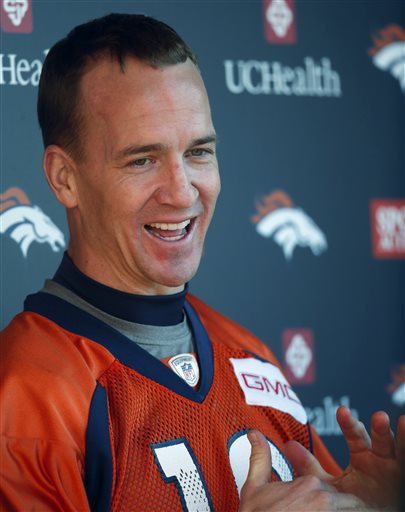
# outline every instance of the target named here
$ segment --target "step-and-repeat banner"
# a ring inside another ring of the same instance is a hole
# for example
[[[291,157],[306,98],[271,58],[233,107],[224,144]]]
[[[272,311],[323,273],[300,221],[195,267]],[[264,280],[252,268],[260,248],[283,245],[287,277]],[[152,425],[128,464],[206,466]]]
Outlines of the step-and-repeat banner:
[[[42,170],[42,144],[36,117],[36,95],[42,64],[50,46],[76,25],[112,11],[150,14],[173,26],[196,51],[209,93],[219,142],[222,193],[208,237],[201,269],[190,286],[192,292],[254,332],[272,348],[306,407],[310,418],[341,465],[347,462],[346,450],[334,414],[340,403],[348,406],[368,425],[372,411],[385,408],[395,419],[405,404],[405,4],[398,0],[328,0],[162,1],[0,0],[1,16],[0,86],[1,90],[1,328],[21,309],[24,296],[41,288],[45,278],[52,275],[67,244],[68,233],[64,212],[46,185]]]

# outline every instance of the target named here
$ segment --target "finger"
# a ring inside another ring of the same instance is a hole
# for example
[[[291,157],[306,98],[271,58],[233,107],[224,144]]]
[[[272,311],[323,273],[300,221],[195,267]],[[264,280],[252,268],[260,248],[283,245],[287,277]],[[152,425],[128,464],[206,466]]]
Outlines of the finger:
[[[248,486],[259,487],[270,482],[271,482],[272,464],[270,447],[264,435],[258,431],[253,430],[248,433],[248,438],[251,445],[251,451],[248,475],[244,486]]]
[[[371,446],[371,440],[363,423],[353,416],[351,412],[348,408],[342,406],[338,408],[336,415],[339,424],[350,452],[353,453],[357,453],[369,449]]]
[[[371,428],[372,450],[378,456],[385,458],[394,458],[395,454],[395,442],[393,433],[390,428],[390,422],[389,417],[384,411],[380,411],[373,414],[371,420]]]
[[[299,443],[293,440],[287,442],[284,448],[285,455],[292,466],[296,474],[300,476],[310,475],[318,477],[321,480],[325,482],[334,478],[324,470],[316,458],[303,446]]]
[[[405,480],[405,415],[401,415],[398,421],[397,429],[396,442],[396,458],[403,472],[404,472],[403,477]]]

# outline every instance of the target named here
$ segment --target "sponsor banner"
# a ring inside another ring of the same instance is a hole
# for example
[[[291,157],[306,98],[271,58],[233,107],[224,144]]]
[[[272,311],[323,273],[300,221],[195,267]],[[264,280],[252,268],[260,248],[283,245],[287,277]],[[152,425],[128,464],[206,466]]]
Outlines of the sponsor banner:
[[[0,231],[2,235],[7,236],[14,240],[19,245],[23,257],[27,258],[29,247],[34,242],[48,244],[53,251],[57,252],[65,247],[65,239],[63,233],[41,209],[36,205],[32,204],[28,197],[22,189],[13,186],[0,195]]]
[[[225,81],[228,91],[234,94],[248,93],[254,95],[271,95],[336,98],[342,96],[341,79],[339,73],[332,68],[332,64],[329,58],[324,57],[317,61],[311,57],[306,56],[301,65],[292,67],[278,61],[238,60],[228,59],[224,61]]]
[[[263,0],[263,7],[265,34],[267,41],[271,43],[282,44],[292,44],[296,42],[296,17],[294,0]]]
[[[246,403],[251,405],[271,407],[278,410],[289,414],[302,424],[306,424],[307,420],[305,411],[299,399],[278,367],[270,363],[264,362],[254,358],[238,359],[231,358],[230,361],[232,363],[236,377],[245,396]]]
[[[405,258],[405,199],[375,199],[371,201],[371,224],[373,252],[375,258]]]
[[[359,415],[357,410],[350,407],[350,398],[347,396],[343,396],[335,402],[332,396],[325,396],[322,401],[322,405],[310,408],[311,407],[305,407],[309,422],[313,425],[318,434],[322,436],[341,436],[342,434],[341,430],[336,418],[336,411],[341,406],[345,406],[350,409],[353,416],[359,419]]]
[[[391,24],[382,29],[373,36],[374,47],[370,48],[368,53],[372,58],[374,65],[383,71],[387,71],[398,80],[402,90],[405,94],[405,29],[400,26],[395,24]]]
[[[291,384],[312,384],[315,380],[315,358],[313,332],[309,329],[288,329],[283,332],[282,339],[284,359],[284,367],[287,378]]]
[[[305,213],[303,209],[294,206],[290,197],[283,191],[277,190],[264,197],[260,200],[256,202],[257,213],[251,219],[256,228],[257,233],[263,237],[271,239],[280,246],[285,256],[286,260],[291,260],[296,247],[309,247],[314,255],[318,256],[327,249],[327,243],[326,236],[311,218]]]
[[[1,28],[3,32],[16,33],[31,33],[33,30],[32,5],[31,0],[0,0]]]

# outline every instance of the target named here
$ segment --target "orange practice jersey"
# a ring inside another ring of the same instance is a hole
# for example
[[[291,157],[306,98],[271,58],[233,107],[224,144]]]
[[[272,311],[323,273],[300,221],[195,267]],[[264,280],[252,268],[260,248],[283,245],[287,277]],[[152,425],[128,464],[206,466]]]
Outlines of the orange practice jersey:
[[[295,475],[282,453],[286,440],[295,439],[314,452],[327,471],[336,474],[340,470],[307,422],[304,409],[282,374],[272,352],[250,333],[188,294],[185,310],[194,335],[201,378],[197,388],[192,388],[171,369],[116,331],[87,313],[50,294],[39,293],[27,298],[24,312],[17,316],[3,334],[2,391],[1,414],[2,427],[1,486],[3,510],[74,511],[100,510],[123,511],[237,511],[239,503],[238,493],[246,477],[249,455],[248,429],[259,429],[267,438],[271,448],[274,479],[291,480]]]

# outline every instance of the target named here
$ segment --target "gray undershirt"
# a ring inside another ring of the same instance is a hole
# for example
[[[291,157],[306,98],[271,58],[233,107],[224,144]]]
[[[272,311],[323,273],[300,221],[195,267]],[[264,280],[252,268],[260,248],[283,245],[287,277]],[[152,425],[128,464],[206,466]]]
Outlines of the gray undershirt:
[[[184,353],[190,353],[194,351],[193,335],[185,315],[183,321],[178,324],[170,326],[161,326],[145,325],[127,321],[113,316],[95,307],[68,289],[56,282],[51,280],[46,280],[42,291],[56,296],[90,314],[115,329],[155,357],[161,360],[168,357]]]

